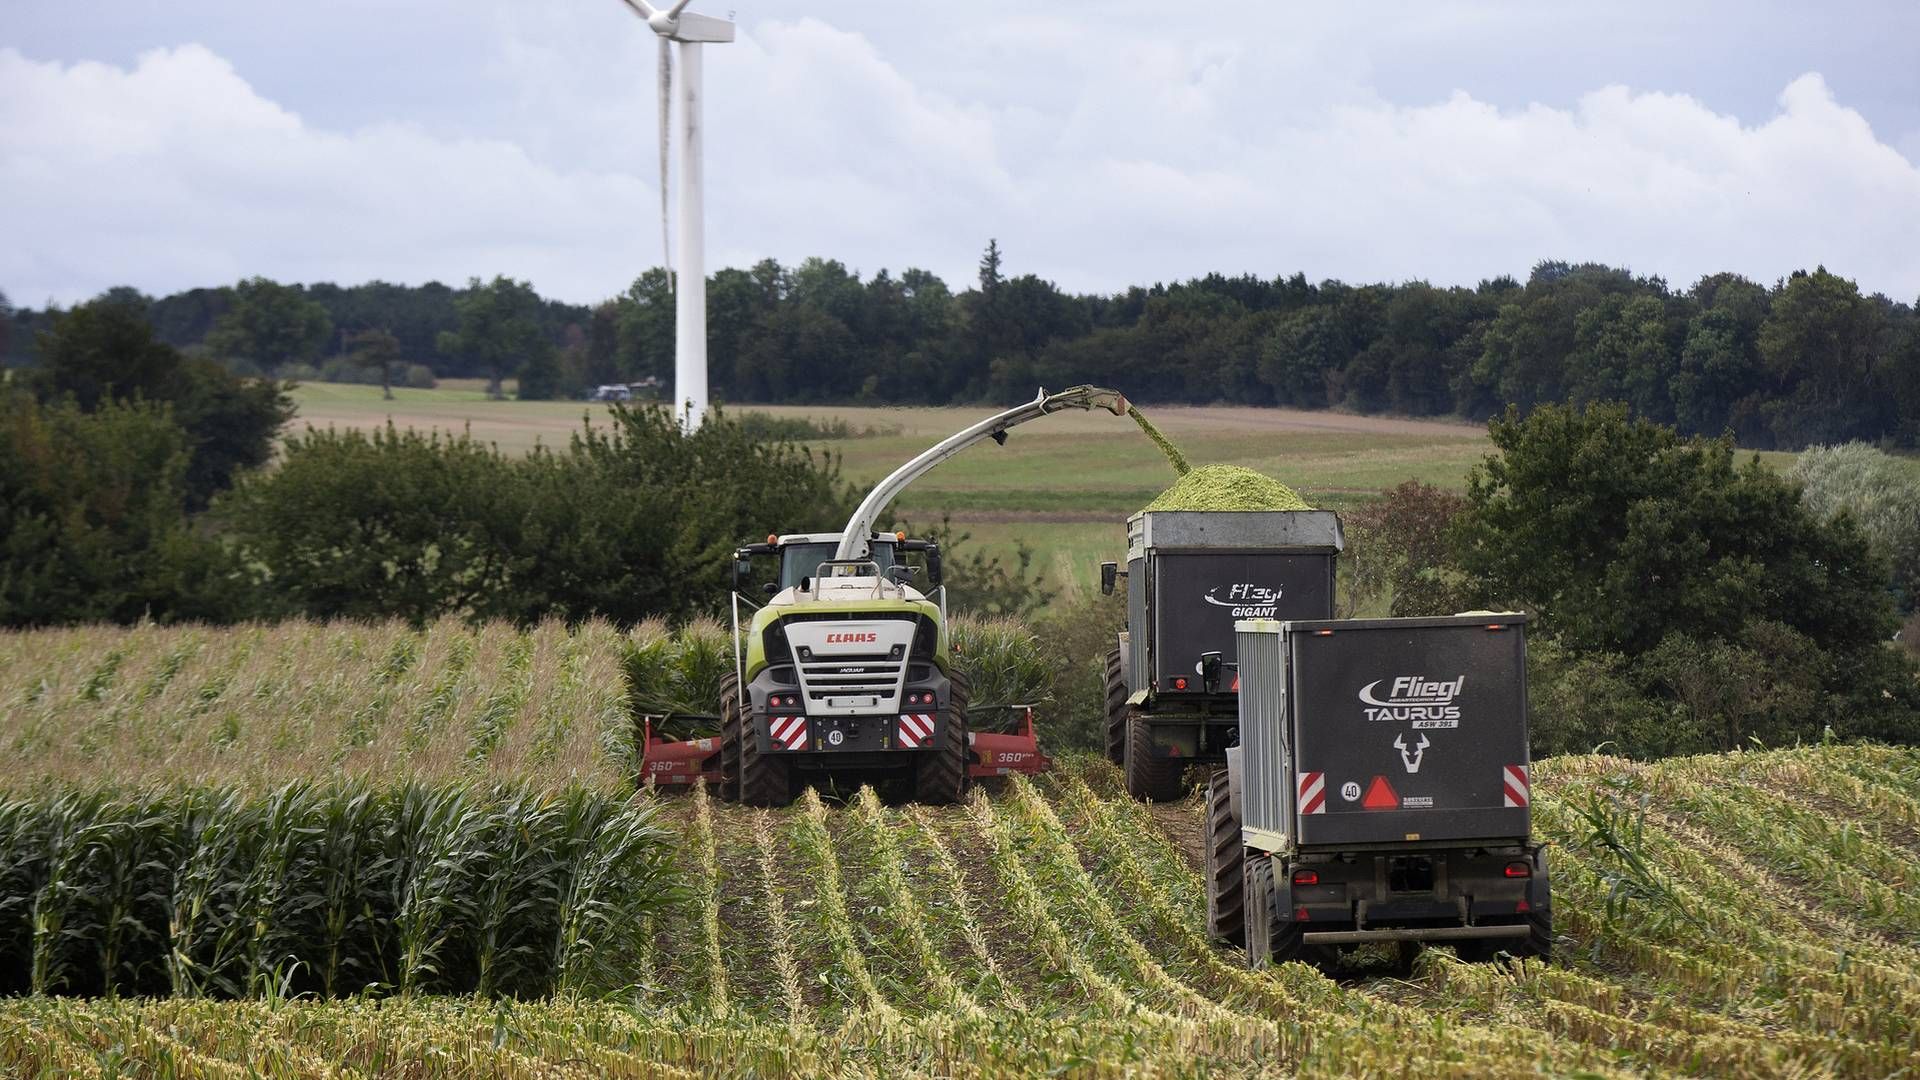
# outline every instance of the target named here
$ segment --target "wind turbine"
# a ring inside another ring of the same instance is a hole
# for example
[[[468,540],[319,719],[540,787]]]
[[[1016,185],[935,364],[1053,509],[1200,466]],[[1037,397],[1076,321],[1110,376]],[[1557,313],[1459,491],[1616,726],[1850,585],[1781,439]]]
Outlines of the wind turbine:
[[[726,43],[734,41],[734,23],[684,10],[692,0],[675,0],[669,7],[642,0],[622,0],[659,38],[659,157],[663,253],[672,265],[676,306],[674,409],[686,409],[682,427],[690,432],[700,426],[708,406],[703,213],[701,46],[706,43]],[[668,193],[673,75],[672,45],[679,42],[680,64],[681,159],[677,258],[671,251],[668,236],[669,197]]]

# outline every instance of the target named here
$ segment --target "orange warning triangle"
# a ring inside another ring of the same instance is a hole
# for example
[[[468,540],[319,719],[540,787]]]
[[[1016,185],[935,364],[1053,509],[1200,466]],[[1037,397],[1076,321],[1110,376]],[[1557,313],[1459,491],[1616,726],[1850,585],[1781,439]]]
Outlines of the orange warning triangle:
[[[1397,809],[1400,804],[1399,797],[1384,775],[1376,775],[1366,792],[1362,802],[1363,808],[1371,810]]]

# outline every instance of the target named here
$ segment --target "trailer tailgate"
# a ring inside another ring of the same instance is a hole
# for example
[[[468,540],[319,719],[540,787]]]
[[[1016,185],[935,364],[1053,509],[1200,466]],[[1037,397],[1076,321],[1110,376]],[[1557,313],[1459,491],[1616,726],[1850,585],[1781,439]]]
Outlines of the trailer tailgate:
[[[1499,614],[1441,618],[1294,622],[1285,627],[1286,674],[1296,838],[1300,846],[1519,839],[1530,834],[1530,795],[1523,614]]]

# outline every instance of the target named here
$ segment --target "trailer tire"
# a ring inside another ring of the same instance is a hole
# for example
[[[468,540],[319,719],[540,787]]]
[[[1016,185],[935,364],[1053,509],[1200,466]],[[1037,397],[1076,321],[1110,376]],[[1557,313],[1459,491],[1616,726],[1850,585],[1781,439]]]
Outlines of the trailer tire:
[[[789,805],[794,800],[792,763],[783,756],[762,752],[756,733],[748,729],[736,698],[729,716],[732,734],[731,739],[724,735],[722,744],[723,798],[736,787],[726,771],[729,750],[731,744],[739,802],[749,806],[775,808]]]
[[[1533,912],[1528,914],[1527,921],[1530,932],[1527,941],[1527,955],[1551,963],[1553,947],[1553,936],[1550,912]]]
[[[1207,910],[1209,935],[1215,940],[1237,946],[1246,944],[1245,861],[1241,824],[1234,812],[1227,769],[1216,769],[1211,774],[1207,790],[1206,848]]]
[[[721,719],[721,779],[718,786],[718,795],[724,802],[737,802],[740,794],[741,741],[744,727],[738,700],[738,679],[736,674],[730,672],[723,677],[721,684],[719,712]]]
[[[1106,750],[1108,759],[1117,765],[1123,765],[1127,734],[1128,696],[1120,650],[1116,648],[1105,655],[1105,700],[1107,725],[1106,734]]]
[[[1126,737],[1123,764],[1126,788],[1131,796],[1140,801],[1169,802],[1177,800],[1183,793],[1181,783],[1187,762],[1181,758],[1156,758],[1153,753],[1152,730],[1148,715],[1130,707],[1125,720]]]
[[[957,670],[950,673],[951,686],[943,740],[938,749],[921,760],[915,770],[914,799],[921,804],[944,805],[960,802],[967,788],[970,750],[968,738],[967,710],[970,699],[970,679]]]

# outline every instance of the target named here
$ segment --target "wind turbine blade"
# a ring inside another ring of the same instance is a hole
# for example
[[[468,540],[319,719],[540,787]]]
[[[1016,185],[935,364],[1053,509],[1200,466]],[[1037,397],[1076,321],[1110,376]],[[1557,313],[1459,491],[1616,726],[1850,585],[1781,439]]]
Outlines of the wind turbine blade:
[[[673,260],[668,226],[669,210],[668,184],[669,180],[671,130],[672,44],[669,38],[663,35],[658,37],[659,49],[658,119],[660,200],[661,204],[661,230],[663,246],[663,266],[667,268],[670,286],[673,282]]]
[[[650,19],[655,13],[655,9],[645,0],[623,0],[641,19]]]
[[[676,0],[668,11],[668,18],[677,18],[680,13],[689,5],[690,0]]]

